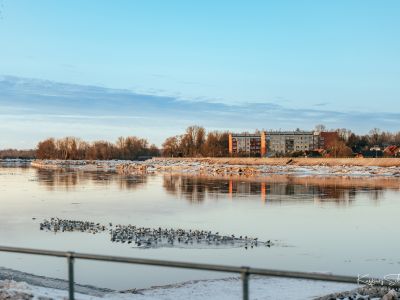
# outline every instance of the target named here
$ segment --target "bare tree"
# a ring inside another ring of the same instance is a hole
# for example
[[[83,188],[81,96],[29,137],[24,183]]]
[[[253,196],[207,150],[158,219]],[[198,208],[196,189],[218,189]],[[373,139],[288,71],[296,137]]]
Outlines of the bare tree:
[[[319,124],[315,126],[315,131],[322,132],[328,131],[327,130],[326,126],[322,124]]]
[[[48,159],[57,158],[57,152],[55,143],[54,138],[50,138],[38,143],[36,154],[37,158],[42,159]]]
[[[178,136],[173,136],[175,137],[170,137],[166,139],[162,146],[163,148],[163,153],[162,151],[163,156],[170,157],[176,157],[181,156],[180,141],[180,137]]]
[[[126,138],[120,137],[115,144],[105,141],[97,141],[90,143],[84,141],[78,138],[72,137],[67,137],[60,139],[48,139],[38,143],[37,150],[36,148],[37,157],[43,159],[70,159],[74,160],[81,159],[86,159],[93,160],[98,159],[102,160],[115,159],[136,159],[141,156],[158,156],[160,153],[158,148],[154,144],[149,147],[147,140],[132,136]]]

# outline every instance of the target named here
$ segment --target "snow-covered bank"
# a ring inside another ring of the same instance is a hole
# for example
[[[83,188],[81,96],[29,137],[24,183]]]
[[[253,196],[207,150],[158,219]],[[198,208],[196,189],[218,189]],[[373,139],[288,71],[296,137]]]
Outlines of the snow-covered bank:
[[[89,300],[107,299],[112,300],[121,300],[192,299],[196,300],[205,299],[214,300],[241,299],[242,291],[242,283],[239,277],[229,277],[220,279],[190,281],[142,289],[137,289],[133,286],[135,281],[132,277],[132,288],[125,290],[111,290],[87,285],[75,284],[76,299]],[[398,299],[391,297],[383,298],[391,289],[379,286],[373,287],[342,283],[297,279],[274,277],[251,276],[249,284],[250,299],[294,299],[303,300],[307,299],[326,300],[339,299],[343,300],[358,299]],[[40,276],[0,267],[0,299],[8,299],[12,300],[29,299],[46,300],[55,299],[67,299],[68,282],[65,280]],[[400,297],[400,293],[392,291],[389,293]]]
[[[0,267],[0,290],[3,288],[1,283],[9,281],[23,282],[25,285],[41,287],[41,288],[53,290],[64,290],[68,289],[68,283],[66,280],[48,277],[36,275],[11,269]],[[101,297],[108,293],[112,292],[112,290],[105,288],[100,288],[89,285],[76,284],[75,287],[76,292],[87,295]]]
[[[24,282],[18,282],[11,280],[0,281],[0,299],[19,300],[45,300],[58,299],[63,300],[68,298],[67,292],[63,290],[42,287],[38,286],[30,285]],[[103,299],[93,296],[77,293],[76,295],[76,299],[86,300],[97,299]]]
[[[195,300],[206,299],[212,300],[237,299],[242,299],[242,291],[241,280],[238,278],[225,278],[227,279],[194,281],[171,285],[139,290],[116,291],[100,296],[94,296],[78,293],[76,295],[76,299],[89,300],[109,299],[122,300],[128,300],[183,299],[191,299]],[[250,280],[250,299],[296,299],[300,300],[311,299],[315,299],[330,293],[355,289],[356,285],[348,284],[317,281],[279,278],[272,277],[268,278],[255,277]],[[7,280],[0,282],[0,299],[66,299],[68,291],[31,285],[24,282],[18,282]]]
[[[138,163],[134,162],[121,164],[116,167],[117,171],[124,173],[134,173],[144,170],[149,173],[160,172],[167,172],[189,174],[195,174],[211,176],[238,176],[259,177],[275,174],[300,175],[301,176],[307,175],[328,176],[344,175],[349,176],[395,176],[400,177],[400,167],[396,166],[389,167],[369,166],[343,165],[334,166],[325,164],[313,165],[299,165],[290,163],[290,159],[286,164],[270,165],[266,164],[238,165],[228,163],[224,164],[217,163],[213,160],[163,159],[158,158]]]
[[[39,168],[56,169],[68,169],[88,171],[115,171],[122,174],[143,174],[166,173],[175,173],[193,175],[202,175],[220,177],[229,176],[261,177],[276,174],[282,175],[282,174],[298,176],[382,176],[400,177],[400,166],[396,165],[390,166],[359,165],[353,164],[334,165],[325,163],[321,159],[319,164],[315,164],[314,160],[310,159],[310,165],[293,163],[292,159],[280,160],[280,164],[269,164],[265,163],[255,164],[230,164],[236,160],[232,159],[232,162],[216,159],[179,159],[156,158],[146,161],[120,161],[116,160],[108,161],[87,161],[83,160],[79,161],[63,160],[36,160],[31,163],[31,166]]]

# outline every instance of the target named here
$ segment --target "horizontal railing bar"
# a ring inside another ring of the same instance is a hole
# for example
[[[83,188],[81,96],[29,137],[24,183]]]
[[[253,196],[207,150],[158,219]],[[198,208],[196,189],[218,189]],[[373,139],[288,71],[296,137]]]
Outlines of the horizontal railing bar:
[[[24,248],[10,247],[0,246],[0,252],[5,252],[27,254],[60,257],[69,257],[77,259],[113,262],[135,264],[177,268],[210,271],[233,273],[241,273],[246,272],[253,275],[269,276],[302,279],[318,280],[358,284],[358,277],[319,273],[301,272],[267,269],[244,267],[246,266],[240,267],[220,265],[171,261],[148,259],[102,255],[82,253],[70,252],[47,250]],[[390,284],[381,281],[380,285],[388,286]],[[374,280],[379,281],[377,279],[369,278],[370,281]]]
[[[170,261],[149,259],[125,257],[105,255],[90,254],[73,252],[69,252],[46,250],[32,249],[26,248],[4,247],[0,246],[0,252],[10,252],[28,254],[49,256],[62,257],[73,257],[77,259],[94,260],[103,261],[125,263],[158,266],[172,267],[193,269],[224,272],[235,273],[241,273],[243,268],[238,267],[218,265],[206,264]]]
[[[0,246],[0,252],[9,252],[27,254],[39,255],[48,256],[61,257],[65,257],[69,256],[68,252],[60,251],[48,250],[38,249],[24,248],[12,247],[4,246]]]

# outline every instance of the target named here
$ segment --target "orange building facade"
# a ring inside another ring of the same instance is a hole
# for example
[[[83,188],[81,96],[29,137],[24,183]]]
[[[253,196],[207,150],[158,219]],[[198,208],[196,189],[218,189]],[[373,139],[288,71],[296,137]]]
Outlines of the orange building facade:
[[[264,131],[260,133],[253,134],[247,133],[233,134],[229,134],[229,152],[231,155],[242,156],[261,157],[266,156],[267,150],[266,135]]]

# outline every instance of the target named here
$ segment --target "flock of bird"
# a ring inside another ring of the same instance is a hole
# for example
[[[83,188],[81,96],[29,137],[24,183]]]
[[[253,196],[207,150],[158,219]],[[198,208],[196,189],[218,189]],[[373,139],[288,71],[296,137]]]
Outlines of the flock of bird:
[[[68,220],[56,218],[51,218],[40,223],[40,230],[44,230],[54,232],[71,232],[75,231],[95,234],[109,231],[111,242],[131,244],[136,247],[146,248],[157,247],[191,247],[195,248],[212,247],[242,247],[246,249],[262,246],[270,247],[273,243],[269,240],[264,242],[259,241],[258,238],[254,238],[246,236],[224,235],[220,235],[218,231],[214,233],[210,231],[202,230],[169,229],[160,227],[154,228],[139,227],[132,225],[114,225],[111,223],[107,226],[97,223],[85,221]]]
[[[104,232],[107,228],[99,223],[84,221],[68,220],[56,218],[52,218],[49,220],[45,220],[40,223],[40,230],[45,230],[55,232],[55,233],[68,231],[70,232],[75,231],[86,232],[95,234],[100,232]]]

